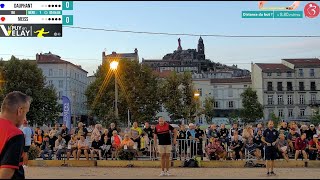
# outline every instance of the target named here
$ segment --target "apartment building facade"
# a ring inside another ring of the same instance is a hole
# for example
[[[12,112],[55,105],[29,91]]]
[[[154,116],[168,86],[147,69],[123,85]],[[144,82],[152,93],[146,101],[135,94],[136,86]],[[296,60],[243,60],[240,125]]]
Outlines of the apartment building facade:
[[[315,107],[319,106],[320,93],[319,95],[320,85],[320,60],[316,58],[309,59],[282,59],[281,63],[274,64],[266,63],[267,64],[260,63],[252,64],[252,86],[257,92],[259,101],[264,107],[264,118],[265,120],[269,119],[272,113],[284,120],[288,121],[293,120],[308,120],[315,112]]]

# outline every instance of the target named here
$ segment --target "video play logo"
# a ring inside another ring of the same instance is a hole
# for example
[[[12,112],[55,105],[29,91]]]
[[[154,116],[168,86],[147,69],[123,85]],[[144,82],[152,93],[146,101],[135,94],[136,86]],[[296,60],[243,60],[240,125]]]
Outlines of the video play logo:
[[[310,2],[312,3],[309,3],[305,6],[304,11],[305,16],[309,18],[314,18],[318,16],[320,11],[319,8],[319,7],[316,3]]]
[[[5,4],[0,4],[0,8],[4,8],[5,6]]]

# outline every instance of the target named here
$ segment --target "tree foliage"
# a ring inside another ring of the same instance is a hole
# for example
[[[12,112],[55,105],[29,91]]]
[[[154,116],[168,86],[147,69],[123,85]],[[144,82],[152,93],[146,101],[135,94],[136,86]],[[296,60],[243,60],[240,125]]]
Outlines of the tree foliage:
[[[240,115],[244,122],[246,123],[250,123],[254,122],[258,119],[262,118],[263,116],[263,108],[261,104],[259,103],[257,94],[256,93],[251,87],[249,87],[241,94],[242,102],[243,109],[241,109]]]
[[[32,102],[29,113],[27,114],[27,118],[30,124],[36,124],[41,125],[48,122],[55,122],[57,119],[59,114],[62,110],[58,104],[57,100],[57,96],[55,91],[53,87],[46,87],[45,78],[42,73],[41,69],[37,67],[36,61],[24,60],[20,60],[12,56],[10,60],[0,64],[2,66],[4,83],[1,93],[1,101],[7,93],[14,91],[20,91],[32,97]]]
[[[208,97],[205,97],[204,104],[204,106],[201,112],[201,113],[205,115],[207,122],[207,123],[212,121],[212,117],[213,118],[215,114],[214,109],[214,101],[215,103],[214,97],[210,96],[206,96]]]
[[[312,117],[311,115],[310,122],[315,125],[316,125],[316,126],[320,124],[320,114],[318,110]]]
[[[95,73],[96,79],[93,83],[89,85],[86,91],[86,95],[88,100],[88,106],[91,115],[96,116],[100,119],[101,123],[108,124],[112,122],[123,124],[127,121],[127,113],[129,108],[131,121],[144,122],[155,118],[155,116],[160,109],[161,102],[159,93],[160,91],[157,76],[153,74],[152,70],[148,67],[144,65],[140,65],[137,61],[130,61],[126,59],[120,59],[118,68],[116,73],[110,69],[109,62],[104,62]],[[115,118],[114,110],[115,94],[115,74],[116,74],[119,93],[118,103],[119,119]],[[110,80],[103,86],[104,81],[108,75],[109,72]],[[99,93],[100,88],[102,91]],[[97,96],[101,96],[98,99]]]

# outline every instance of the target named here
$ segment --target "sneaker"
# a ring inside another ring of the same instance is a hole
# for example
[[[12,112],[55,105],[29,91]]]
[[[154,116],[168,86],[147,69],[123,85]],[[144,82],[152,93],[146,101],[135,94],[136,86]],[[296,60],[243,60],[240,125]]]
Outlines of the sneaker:
[[[272,175],[276,175],[272,170],[270,174]]]
[[[166,175],[166,174],[163,170],[159,176],[162,177]]]
[[[166,171],[165,174],[167,176],[171,176],[171,175],[169,171]]]
[[[27,165],[23,165],[23,168],[27,168],[28,166]]]

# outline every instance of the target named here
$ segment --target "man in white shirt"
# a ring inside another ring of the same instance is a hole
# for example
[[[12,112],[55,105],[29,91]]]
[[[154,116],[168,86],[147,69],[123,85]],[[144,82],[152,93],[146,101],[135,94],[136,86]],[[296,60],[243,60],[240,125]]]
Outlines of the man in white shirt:
[[[78,142],[77,160],[79,160],[82,153],[83,154],[84,154],[86,158],[86,160],[89,160],[89,144],[87,140],[86,140],[84,135],[82,135],[81,134],[80,139]]]
[[[22,129],[21,130],[23,131],[25,139],[24,153],[23,158],[24,167],[27,167],[28,159],[28,152],[30,148],[31,144],[31,140],[33,135],[32,129],[29,127],[28,126],[28,121],[25,119],[23,123]]]

